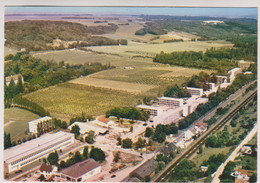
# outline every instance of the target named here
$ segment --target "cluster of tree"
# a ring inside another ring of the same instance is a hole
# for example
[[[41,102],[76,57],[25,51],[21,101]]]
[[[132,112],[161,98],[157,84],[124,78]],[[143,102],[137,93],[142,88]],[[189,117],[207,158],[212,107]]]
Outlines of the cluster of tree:
[[[70,125],[76,121],[80,122],[84,122],[94,120],[94,117],[91,115],[86,115],[83,111],[82,114],[78,116],[74,117],[70,119],[70,124],[69,122]]]
[[[214,154],[211,156],[210,156],[208,160],[203,161],[202,166],[207,166],[208,168],[208,169],[205,173],[205,175],[210,175],[215,172],[220,165],[222,163],[226,160],[226,156],[224,154],[220,153],[216,155]]]
[[[89,149],[88,145],[87,147],[86,145],[83,150],[82,154],[78,151],[77,151],[74,153],[71,152],[69,155],[70,158],[66,160],[67,161],[61,160],[59,163],[59,156],[57,151],[53,152],[48,155],[47,160],[50,164],[55,165],[57,165],[59,168],[60,169],[66,168],[72,165],[87,159],[90,158],[94,159],[96,161],[101,161],[101,162],[105,160],[105,153],[99,148],[97,148],[93,146]],[[44,161],[46,161],[45,159]]]
[[[240,142],[240,140],[237,136],[233,136],[228,132],[228,128],[227,127],[229,126],[225,126],[225,129],[222,131],[218,133],[216,134],[218,135],[213,135],[209,137],[206,141],[206,147],[220,147],[236,145]]]
[[[93,144],[95,141],[95,132],[91,130],[92,131],[89,131],[87,136],[85,138],[85,142],[90,143],[88,144]]]
[[[76,65],[65,64],[64,61],[57,63],[56,62],[44,61],[26,54],[17,53],[17,54],[13,56],[12,61],[5,64],[4,73],[5,77],[10,75],[19,74],[23,75],[24,81],[24,93],[32,92],[32,91],[60,83],[73,79],[100,71],[108,69],[115,68],[109,64],[103,65],[99,63],[85,63],[84,65],[80,64]]]
[[[75,137],[76,138],[80,136],[80,127],[77,125],[73,125],[71,130],[70,133],[74,133]]]
[[[237,49],[226,49],[222,48],[218,49],[212,48],[211,49],[207,49],[205,53],[201,51],[197,52],[191,51],[178,52],[166,53],[162,52],[158,54],[153,58],[153,62],[180,66],[198,68],[208,69],[212,69],[216,70],[220,73],[225,73],[232,68],[237,67],[238,64],[231,55],[230,58],[224,54],[234,52],[232,51]]]
[[[183,42],[185,40],[181,39],[173,39],[169,40],[165,40],[163,41],[164,43],[177,42]]]
[[[217,83],[217,81],[216,75],[217,74],[213,73],[210,75],[205,72],[202,71],[198,74],[200,75],[194,75],[189,79],[188,80],[184,85],[185,85],[189,87],[202,88],[204,91],[209,89],[208,81],[209,82],[213,83]]]
[[[61,121],[60,119],[54,118],[53,119],[53,124],[55,129],[59,128],[66,129],[67,129],[68,125],[66,121]]]
[[[178,98],[182,98],[191,97],[190,93],[188,92],[187,88],[183,88],[179,87],[177,84],[172,87],[170,87],[164,92],[164,96],[169,97]]]
[[[166,30],[162,29],[158,23],[156,22],[150,23],[152,22],[146,22],[144,28],[140,28],[142,29],[136,31],[135,34],[136,35],[140,35],[142,36],[148,33],[151,34],[155,35],[159,35],[166,34],[167,32]]]
[[[131,139],[129,138],[125,138],[127,139],[123,139],[122,142],[122,148],[132,148],[133,143]]]
[[[180,162],[180,163],[174,170],[174,171],[169,180],[169,182],[187,182],[196,180],[199,176],[200,177],[201,172],[197,171],[194,170],[194,169],[196,166],[194,162],[190,160],[184,159],[184,160]]]
[[[4,133],[4,149],[6,149],[12,146],[11,139],[11,137],[10,133]]]
[[[43,121],[45,122],[42,121],[37,124],[37,131],[39,135],[41,135],[48,132],[52,131],[54,128],[54,123],[53,125],[52,120],[47,120],[49,121]]]
[[[123,118],[135,120],[139,120],[146,121],[149,117],[149,112],[148,112],[141,110],[138,109],[134,107],[116,107],[106,112],[106,117],[113,116],[117,117],[118,119]]]
[[[164,142],[166,137],[166,135],[173,134],[177,134],[178,132],[178,128],[175,123],[170,124],[166,125],[158,124],[155,129],[150,127],[147,127],[145,131],[145,137],[148,137],[155,141],[159,142],[160,143]]]
[[[236,166],[236,163],[231,161],[229,162],[228,162],[224,169],[222,174],[221,174],[219,178],[220,178],[221,182],[235,182],[235,178],[234,177],[230,175],[234,170]]]
[[[157,156],[156,154],[156,160],[158,163],[155,170],[155,173],[157,173],[165,168],[165,167],[173,158],[170,156],[166,156],[162,154],[158,154]]]
[[[213,93],[209,95],[209,100],[208,102],[204,104],[200,104],[194,112],[187,116],[183,119],[179,120],[179,129],[184,129],[188,127],[191,124],[209,111],[217,106],[218,106],[219,103],[223,101],[238,90],[243,86],[254,80],[255,80],[256,76],[255,74],[246,75],[242,74],[238,74],[232,84],[226,88],[218,91],[217,93]],[[213,119],[205,122],[210,122],[211,125],[215,120]]]
[[[38,50],[61,49],[65,48],[62,46],[58,47],[48,46],[48,43],[52,43],[53,39],[59,39],[65,41],[75,41],[78,43],[75,45],[71,45],[72,47],[81,46],[80,43],[83,42],[93,46],[98,45],[117,45],[119,44],[117,40],[115,40],[100,36],[92,36],[97,35],[114,32],[118,29],[118,26],[114,24],[110,24],[106,26],[88,26],[78,23],[73,23],[65,21],[53,21],[31,20],[24,20],[22,21],[9,21],[5,23],[5,39],[6,37],[5,46],[14,46],[18,48],[18,49],[25,48],[29,50],[33,50],[38,51]]]
[[[16,85],[13,79],[13,77],[11,80],[9,84],[10,85],[6,85],[6,78],[4,81],[4,98],[8,100],[8,99],[12,99],[14,96],[24,92],[23,82],[22,81],[22,77],[20,76],[19,75],[18,80]]]

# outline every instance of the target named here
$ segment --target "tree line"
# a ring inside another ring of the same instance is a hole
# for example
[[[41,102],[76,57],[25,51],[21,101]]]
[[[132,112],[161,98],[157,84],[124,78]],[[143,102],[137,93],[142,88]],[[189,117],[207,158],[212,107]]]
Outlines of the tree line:
[[[134,107],[116,107],[106,112],[106,117],[113,116],[117,117],[118,119],[123,118],[129,119],[136,120],[146,121],[149,117],[149,112],[147,112],[143,110],[138,109]]]
[[[158,54],[153,58],[153,62],[180,66],[197,68],[204,69],[209,69],[216,70],[220,73],[225,73],[229,70],[233,68],[238,66],[238,65],[237,61],[232,60],[235,59],[232,55],[236,55],[237,49],[231,48],[233,49],[226,49],[222,48],[218,49],[212,48],[211,49],[207,49],[205,53],[201,51],[198,52],[192,51],[177,52],[167,53],[162,52]]]

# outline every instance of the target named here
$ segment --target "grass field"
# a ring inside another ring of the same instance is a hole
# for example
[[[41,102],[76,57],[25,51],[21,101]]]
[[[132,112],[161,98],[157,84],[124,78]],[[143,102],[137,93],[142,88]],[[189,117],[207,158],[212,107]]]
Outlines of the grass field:
[[[27,98],[43,107],[50,112],[52,116],[68,121],[72,116],[78,115],[84,112],[88,115],[102,115],[108,110],[114,107],[121,106],[135,106],[142,97],[132,94],[125,92],[121,92],[113,90],[97,88],[83,85],[68,83],[64,83],[51,87],[47,88],[25,95],[25,98]]]
[[[39,118],[39,116],[29,111],[23,109],[17,108],[10,108],[8,109],[4,109],[4,132],[12,134],[11,135],[11,137],[12,141],[16,140],[21,139],[26,136],[24,132],[28,129],[28,122],[33,120]]]

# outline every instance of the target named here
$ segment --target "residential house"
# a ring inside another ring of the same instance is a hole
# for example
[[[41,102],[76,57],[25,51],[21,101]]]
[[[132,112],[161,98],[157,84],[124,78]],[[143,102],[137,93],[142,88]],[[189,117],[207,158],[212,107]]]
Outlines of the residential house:
[[[55,173],[59,172],[58,171],[58,168],[55,166],[49,165],[51,164],[42,163],[39,169],[39,170],[36,171],[35,174],[37,177],[40,177],[42,174],[46,180],[47,179],[55,175]]]
[[[238,169],[236,170],[230,174],[231,176],[235,177],[235,183],[249,183],[249,181],[250,177],[254,174],[252,173],[256,173],[256,171],[246,170],[242,169]]]
[[[104,117],[105,116],[102,116],[98,117],[92,122],[100,126],[108,128],[109,127],[114,125],[115,124],[114,121]]]

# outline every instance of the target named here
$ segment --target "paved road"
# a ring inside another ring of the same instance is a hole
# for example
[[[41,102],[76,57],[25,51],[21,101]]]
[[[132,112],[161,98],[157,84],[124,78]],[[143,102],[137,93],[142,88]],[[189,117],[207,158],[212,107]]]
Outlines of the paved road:
[[[234,161],[234,160],[239,154],[239,152],[243,145],[248,143],[254,136],[257,133],[258,125],[256,122],[255,126],[249,133],[246,137],[239,145],[231,154],[226,160],[225,162],[220,165],[220,166],[214,174],[214,179],[213,177],[212,183],[219,183],[220,181],[219,177],[222,173],[225,167],[229,161]]]

